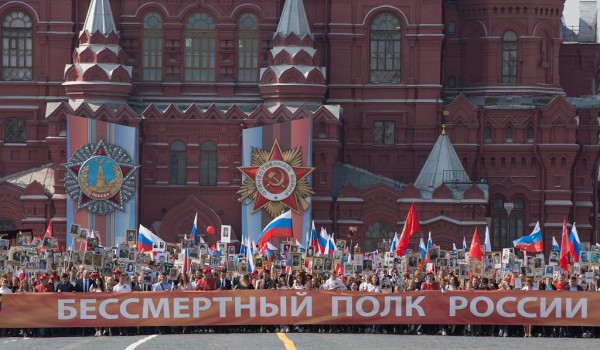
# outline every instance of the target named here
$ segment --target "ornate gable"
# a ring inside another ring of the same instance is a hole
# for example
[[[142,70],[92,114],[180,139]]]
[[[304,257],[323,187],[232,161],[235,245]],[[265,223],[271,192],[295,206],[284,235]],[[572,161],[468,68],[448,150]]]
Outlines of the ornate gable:
[[[422,195],[420,191],[411,183],[406,186],[400,193],[399,197],[401,198],[408,199],[421,199]]]
[[[443,183],[437,187],[433,192],[432,197],[434,199],[451,199],[453,198],[451,189],[445,184]]]

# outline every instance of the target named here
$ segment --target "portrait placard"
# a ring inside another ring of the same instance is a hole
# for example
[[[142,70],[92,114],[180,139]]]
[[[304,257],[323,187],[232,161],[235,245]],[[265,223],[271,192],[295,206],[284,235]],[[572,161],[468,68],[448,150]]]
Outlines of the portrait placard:
[[[333,256],[333,261],[337,262],[335,263],[340,263],[343,257],[343,251],[339,250],[335,250]]]
[[[271,259],[274,261],[279,261],[280,259],[281,258],[279,249],[275,249],[271,250]]]
[[[118,245],[118,258],[124,259],[127,258],[128,260],[129,256],[129,245],[125,243],[122,243]]]
[[[417,268],[420,260],[421,258],[421,254],[419,253],[412,253],[414,254],[410,254],[407,258],[407,267],[412,270]]]
[[[97,268],[101,268],[102,267],[103,259],[103,255],[94,253],[92,257],[92,265]]]
[[[316,248],[313,246],[307,246],[306,251],[306,258],[313,258],[315,256]]]
[[[78,236],[79,234],[80,229],[80,225],[76,224],[72,224],[70,228],[70,229],[69,233],[73,236]]]
[[[174,281],[178,279],[179,273],[179,269],[174,267],[169,270],[169,275],[168,279],[172,281]]]
[[[470,270],[471,274],[478,276],[481,276],[483,272],[483,266],[482,262],[481,262],[475,258],[470,258],[469,261]]]
[[[299,270],[301,269],[302,259],[301,253],[291,253],[290,256],[290,263],[289,265],[291,266],[292,270]]]
[[[342,239],[340,239],[336,241],[336,249],[341,251],[345,251],[347,245],[347,241]]]
[[[363,271],[364,273],[368,273],[370,274],[373,270],[373,261],[368,259],[361,262],[363,262],[362,267],[363,265]]]
[[[324,269],[322,269],[326,272],[331,272],[333,269],[333,261],[332,257],[325,257],[324,260]]]
[[[126,230],[126,243],[130,245],[135,245],[137,241],[137,230],[133,229],[130,229]]]
[[[235,255],[235,246],[233,245],[228,245],[227,248],[227,253],[230,257],[231,256]]]
[[[502,258],[501,263],[504,264],[509,264],[511,260],[511,257],[514,253],[514,249],[512,248],[503,248],[502,253]]]
[[[244,261],[238,261],[238,272],[243,275],[248,274],[248,267],[246,262]]]
[[[353,264],[351,263],[346,262],[343,264],[344,268],[344,276],[351,276],[354,272],[353,268]]]
[[[83,260],[83,264],[89,266],[93,266],[93,260],[94,252],[92,251],[87,251],[84,253]]]
[[[262,270],[264,262],[262,257],[255,257],[254,260],[254,267],[258,270]]]
[[[226,243],[230,243],[231,241],[231,226],[229,225],[222,225],[221,228],[221,240],[219,241]]]
[[[79,235],[78,239],[84,241],[88,238],[89,234],[89,230],[88,228],[80,227],[79,230],[78,237]]]
[[[559,252],[555,251],[551,251],[549,254],[549,260],[548,265],[550,265],[554,266],[558,265],[559,257]]]
[[[470,265],[466,264],[459,264],[459,276],[462,278],[467,278],[469,274],[470,269]]]
[[[582,251],[581,250],[579,260],[580,258],[580,264],[584,265],[584,266],[590,263],[590,252],[588,251]]]

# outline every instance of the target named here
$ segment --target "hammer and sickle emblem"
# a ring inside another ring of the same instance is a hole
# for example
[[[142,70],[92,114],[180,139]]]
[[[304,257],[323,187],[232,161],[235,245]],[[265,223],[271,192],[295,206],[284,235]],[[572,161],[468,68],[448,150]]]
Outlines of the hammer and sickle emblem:
[[[270,181],[264,186],[268,188],[271,186],[276,187],[280,187],[285,188],[284,182],[285,180],[285,176],[280,169],[275,169],[274,171],[269,173],[267,176]],[[276,170],[279,174],[279,179],[276,175]]]

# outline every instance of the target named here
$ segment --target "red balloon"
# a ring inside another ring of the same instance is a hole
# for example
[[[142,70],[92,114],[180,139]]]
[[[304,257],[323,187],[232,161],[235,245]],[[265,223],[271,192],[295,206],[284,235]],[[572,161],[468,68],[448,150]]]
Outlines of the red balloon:
[[[213,226],[209,226],[206,228],[206,232],[211,235],[213,235],[215,232],[215,230]]]

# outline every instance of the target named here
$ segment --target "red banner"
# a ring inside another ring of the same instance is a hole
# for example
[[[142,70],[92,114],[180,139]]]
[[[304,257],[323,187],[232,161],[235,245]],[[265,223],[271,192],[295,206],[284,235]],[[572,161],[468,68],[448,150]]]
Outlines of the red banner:
[[[204,325],[331,324],[441,324],[554,325],[571,326],[575,325],[596,326],[600,323],[600,292],[508,291],[476,292],[463,291],[442,293],[438,291],[391,294],[375,294],[351,292],[280,290],[251,290],[247,291],[181,292],[89,293],[54,293],[8,294],[0,295],[0,328],[96,327],[109,326],[181,326]]]

